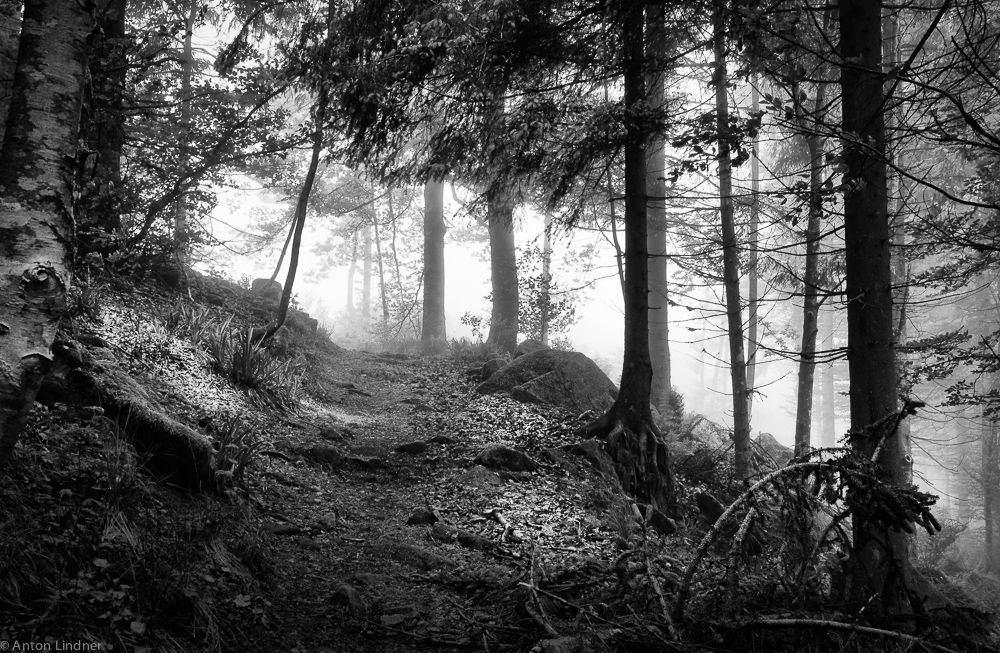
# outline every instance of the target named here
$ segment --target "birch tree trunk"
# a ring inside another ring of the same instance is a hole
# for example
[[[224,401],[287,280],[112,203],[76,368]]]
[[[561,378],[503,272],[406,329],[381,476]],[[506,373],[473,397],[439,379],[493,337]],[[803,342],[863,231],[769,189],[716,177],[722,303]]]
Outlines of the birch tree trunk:
[[[72,276],[70,244],[73,240],[73,188],[81,108],[88,53],[88,38],[94,17],[85,3],[56,0],[26,0],[11,102],[0,157],[0,467],[8,461],[24,427],[26,415],[51,364],[51,348]]]

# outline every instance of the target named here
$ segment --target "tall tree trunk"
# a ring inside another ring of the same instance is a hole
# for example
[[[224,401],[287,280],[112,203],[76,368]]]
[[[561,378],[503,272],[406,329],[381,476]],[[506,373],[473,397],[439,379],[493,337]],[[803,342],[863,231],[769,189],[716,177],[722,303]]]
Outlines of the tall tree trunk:
[[[72,277],[73,191],[83,89],[88,55],[88,36],[92,30],[93,16],[85,3],[60,0],[26,0],[12,95],[0,157],[0,369],[0,467],[10,459],[40,385],[51,364],[51,349]]]
[[[980,478],[983,500],[985,565],[987,573],[1000,571],[1000,429],[992,417],[983,417],[981,427],[982,458]]]
[[[551,243],[552,217],[551,213],[546,212],[544,219],[544,224],[542,260],[541,308],[540,323],[540,340],[544,347],[548,347],[550,338],[549,334],[550,330],[551,308],[551,281],[552,277],[551,270],[552,247]]]
[[[180,107],[179,124],[179,154],[178,169],[185,175],[191,166],[192,98],[193,94],[192,86],[194,70],[193,32],[199,11],[199,0],[190,0],[187,10],[180,74],[180,86],[179,99]],[[174,236],[176,252],[180,263],[185,266],[190,263],[190,239],[188,215],[189,211],[188,195],[184,194],[178,198],[174,206]]]
[[[718,134],[718,165],[720,204],[720,214],[723,242],[724,281],[730,355],[730,367],[733,405],[733,433],[735,457],[735,473],[738,478],[746,478],[749,473],[750,448],[749,395],[747,384],[741,299],[739,250],[736,234],[732,184],[731,148],[729,142],[728,78],[726,58],[726,40],[724,20],[724,6],[720,3],[715,8],[713,18],[714,35],[713,42],[715,73],[716,126]]]
[[[348,272],[346,310],[348,315],[353,316],[356,310],[354,295],[355,287],[355,278],[357,265],[358,247],[358,235],[356,231],[352,234],[352,250]]]
[[[661,131],[651,134],[646,176],[648,233],[647,244],[649,252],[648,266],[649,284],[649,344],[653,373],[651,392],[651,401],[661,414],[668,417],[676,417],[672,395],[671,365],[669,341],[669,293],[666,250],[666,200],[667,186],[665,176],[665,137]],[[664,75],[659,68],[666,64],[668,42],[663,5],[648,5],[646,14],[647,55],[651,69],[646,78],[648,102],[652,110],[661,110],[665,106]]]
[[[587,434],[607,434],[607,450],[615,462],[618,475],[624,489],[638,499],[669,513],[675,512],[676,497],[667,448],[652,421],[650,398],[653,371],[649,353],[647,216],[646,170],[648,134],[639,119],[626,121],[625,157],[625,250],[624,299],[625,335],[623,370],[618,397],[607,413],[595,422],[580,430]],[[644,51],[643,4],[634,3],[623,8],[623,56],[622,60],[625,114],[636,117],[644,110],[646,97],[643,73]]]
[[[2,143],[10,104],[13,91],[13,80],[17,62],[19,41],[21,29],[21,0],[0,0],[0,143]]]
[[[820,276],[819,263],[823,209],[823,189],[824,153],[823,140],[814,124],[822,122],[822,114],[825,101],[825,84],[818,83],[812,121],[807,121],[800,97],[800,87],[796,82],[792,88],[797,122],[806,142],[810,164],[808,218],[804,234],[805,246],[805,269],[803,283],[802,337],[800,350],[794,455],[801,456],[809,451],[811,444],[814,381],[816,366],[815,358],[819,315],[823,299],[820,294]]]
[[[836,428],[835,381],[835,365],[832,361],[823,365],[821,387],[822,407],[821,447],[835,447],[837,443]],[[826,349],[831,350],[835,347],[834,338],[834,309],[826,302],[820,309],[821,318],[820,323],[821,330],[820,339]]]
[[[424,251],[423,274],[423,314],[421,339],[424,350],[429,351],[433,349],[436,341],[443,342],[446,337],[445,306],[445,277],[444,240],[446,229],[444,218],[444,186],[443,181],[428,180],[424,187]]]
[[[370,322],[371,304],[371,297],[372,267],[372,228],[370,223],[367,223],[363,229],[364,248],[363,253],[362,278],[362,300],[361,313],[366,326]]]
[[[490,245],[492,301],[490,324],[487,342],[501,351],[512,354],[517,344],[519,303],[519,294],[513,218],[514,206],[509,194],[503,191],[491,193],[488,199],[487,215]]]
[[[389,313],[384,266],[379,228],[378,214],[373,200],[373,219],[372,223],[374,244],[375,244],[379,281],[379,291],[383,315],[383,321],[388,320]]]
[[[77,220],[77,238],[83,250],[107,250],[106,235],[120,229],[123,208],[121,160],[125,143],[125,113],[124,102],[127,69],[126,18],[127,0],[106,0],[100,4],[97,16],[99,26],[96,51],[91,59],[91,73],[88,77],[90,107],[84,128],[87,133],[89,155],[81,158],[80,182],[81,188],[91,188],[81,198]]]
[[[846,293],[848,304],[848,359],[851,383],[850,390],[852,445],[860,456],[871,457],[884,433],[872,433],[875,424],[892,425],[895,421],[885,419],[897,410],[895,351],[893,347],[893,311],[883,104],[881,40],[881,3],[877,0],[839,0],[841,55],[842,120],[846,169],[844,181],[844,230],[846,261]],[[882,528],[854,513],[849,599],[854,607],[876,622],[913,612],[907,592],[911,570],[909,562],[909,539],[906,533]],[[878,461],[888,483],[903,487],[909,485],[910,469],[901,438],[890,435],[880,450]]]
[[[758,268],[759,250],[760,177],[759,164],[759,134],[754,134],[752,142],[750,218],[749,222],[748,291],[747,374],[746,372],[748,394],[747,401],[749,419],[752,423],[753,396],[756,384],[756,363],[759,338],[759,272]],[[759,110],[759,93],[754,80],[751,91],[751,113],[756,114]]]

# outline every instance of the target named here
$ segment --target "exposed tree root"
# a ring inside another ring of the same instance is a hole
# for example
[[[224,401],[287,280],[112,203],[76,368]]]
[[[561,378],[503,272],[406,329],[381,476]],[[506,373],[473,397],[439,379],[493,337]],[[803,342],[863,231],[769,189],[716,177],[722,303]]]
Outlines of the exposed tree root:
[[[579,436],[594,437],[604,440],[606,452],[612,460],[623,489],[638,500],[651,505],[669,515],[674,514],[676,510],[673,478],[669,468],[668,450],[651,418],[636,419],[634,424],[630,424],[613,409],[601,417],[577,431]]]

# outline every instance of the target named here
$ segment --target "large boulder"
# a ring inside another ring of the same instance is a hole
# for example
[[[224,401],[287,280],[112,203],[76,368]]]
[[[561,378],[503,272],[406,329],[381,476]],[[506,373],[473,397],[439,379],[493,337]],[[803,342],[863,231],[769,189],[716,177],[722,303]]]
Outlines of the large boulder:
[[[788,463],[793,455],[793,450],[779,442],[771,433],[761,433],[756,440],[757,445],[773,459],[777,466],[781,467]]]
[[[577,412],[589,411],[605,412],[617,398],[618,389],[606,374],[591,360],[582,353],[545,349],[522,355],[500,369],[488,379],[477,387],[477,391],[483,394],[506,392],[517,401],[554,404]]]
[[[260,278],[252,280],[251,289],[254,293],[257,293],[266,298],[275,300],[280,299],[282,292],[282,283],[268,279]]]
[[[694,414],[685,420],[679,430],[677,441],[692,441],[706,446],[713,449],[720,449],[729,446],[731,440],[730,431],[724,427],[699,414]]]

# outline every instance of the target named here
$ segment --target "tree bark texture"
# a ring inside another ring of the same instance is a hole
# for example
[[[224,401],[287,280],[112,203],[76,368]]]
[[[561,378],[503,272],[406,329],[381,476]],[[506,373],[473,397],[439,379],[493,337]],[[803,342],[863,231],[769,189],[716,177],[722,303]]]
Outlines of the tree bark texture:
[[[727,315],[733,409],[733,432],[735,459],[735,473],[738,478],[746,478],[749,472],[750,449],[749,394],[747,383],[741,299],[739,250],[736,234],[734,204],[732,194],[732,174],[731,151],[729,141],[728,76],[726,60],[726,40],[723,9],[721,4],[716,7],[713,17],[714,34],[713,41],[715,72],[716,127],[718,134],[718,167],[720,202],[720,214],[723,242],[724,283]]]
[[[51,348],[71,280],[71,244],[73,240],[73,187],[82,98],[88,52],[87,37],[92,28],[92,9],[84,3],[55,0],[27,0],[9,113],[0,158],[0,467],[8,460],[24,427],[25,417],[52,362]]]
[[[2,142],[10,104],[13,92],[13,80],[17,62],[21,23],[20,0],[0,0],[0,144]]]
[[[487,215],[490,246],[492,301],[490,324],[487,342],[502,351],[512,355],[517,343],[517,337],[519,326],[519,294],[513,218],[514,207],[510,197],[503,193],[492,193],[488,200]]]
[[[672,397],[671,365],[669,341],[669,292],[667,268],[666,218],[665,137],[661,131],[651,134],[646,175],[648,234],[647,238],[649,287],[649,345],[653,374],[651,392],[651,402],[662,415],[670,416],[675,412]],[[667,55],[667,37],[663,5],[648,5],[646,13],[647,56],[651,69],[646,78],[648,103],[652,109],[660,109],[665,105],[664,74],[657,68],[663,65]]]
[[[982,459],[981,480],[983,500],[985,564],[987,573],[1000,571],[1000,429],[995,421],[985,416],[982,421],[981,443],[982,447]]]
[[[613,460],[624,490],[643,502],[651,504],[670,515],[676,511],[675,492],[667,448],[653,423],[650,400],[653,371],[649,353],[647,216],[646,171],[648,133],[643,128],[640,120],[626,119],[625,164],[625,251],[624,298],[625,336],[622,378],[618,396],[614,404],[604,416],[583,430],[588,433],[607,433],[607,451]],[[646,98],[643,73],[644,47],[644,21],[642,4],[635,4],[623,8],[623,71],[625,116],[636,117],[643,110]]]
[[[897,410],[897,386],[893,332],[893,312],[885,134],[883,113],[881,3],[877,0],[840,0],[841,58],[842,121],[846,170],[844,177],[844,197],[848,347],[852,442],[858,455],[871,457],[882,436],[875,424],[892,424],[896,421],[883,419]],[[910,574],[908,539],[905,533],[882,529],[855,514],[853,521],[849,598],[854,607],[875,623],[913,611],[906,591]],[[893,435],[886,440],[877,459],[887,483],[907,486],[911,467],[900,438]]]
[[[444,341],[446,337],[445,306],[445,277],[444,240],[446,229],[444,218],[444,186],[443,181],[428,180],[424,187],[424,232],[423,295],[422,345],[425,351],[433,349],[435,341]]]

